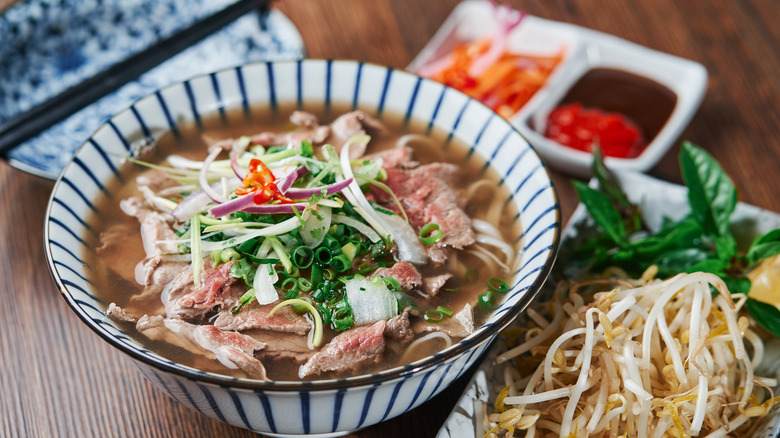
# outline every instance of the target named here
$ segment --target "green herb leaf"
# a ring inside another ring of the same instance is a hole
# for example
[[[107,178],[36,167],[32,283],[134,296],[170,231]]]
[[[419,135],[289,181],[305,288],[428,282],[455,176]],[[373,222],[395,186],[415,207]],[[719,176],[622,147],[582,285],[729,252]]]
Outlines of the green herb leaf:
[[[751,265],[761,260],[775,255],[780,254],[780,229],[775,229],[755,239],[747,253],[747,262]]]
[[[622,247],[627,244],[626,230],[620,214],[607,195],[579,181],[574,180],[572,183],[577,191],[581,202],[583,203],[596,223],[615,244]]]
[[[736,206],[737,200],[736,188],[731,180],[714,158],[705,151],[689,142],[684,142],[679,159],[683,178],[688,188],[688,198],[693,217],[700,223],[706,234],[713,236],[730,236],[730,217]]]
[[[229,272],[229,277],[243,279],[247,285],[251,287],[255,274],[255,270],[252,265],[246,259],[242,258],[233,263],[230,267]]]
[[[780,338],[780,309],[770,304],[749,298],[748,298],[746,306],[748,311],[758,324],[776,337]]]

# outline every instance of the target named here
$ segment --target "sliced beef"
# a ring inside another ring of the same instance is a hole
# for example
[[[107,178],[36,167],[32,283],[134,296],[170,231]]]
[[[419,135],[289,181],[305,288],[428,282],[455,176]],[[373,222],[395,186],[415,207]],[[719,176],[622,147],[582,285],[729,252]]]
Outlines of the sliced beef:
[[[175,243],[160,242],[165,241],[178,240],[178,237],[168,223],[164,215],[148,207],[143,200],[137,197],[131,197],[120,201],[120,207],[122,211],[129,215],[137,218],[140,224],[140,230],[144,249],[146,253],[147,257],[153,257],[165,253],[176,253],[178,249]]]
[[[373,135],[385,133],[387,128],[378,120],[369,116],[360,110],[340,115],[331,125],[332,134],[344,142],[355,135],[366,134]]]
[[[207,261],[199,277],[199,285],[194,285],[192,269],[190,265],[163,289],[161,296],[165,307],[166,313],[169,318],[178,317],[188,321],[201,321],[214,312],[232,308],[247,288],[243,282],[229,276],[229,270],[232,262],[222,264],[215,268],[211,267]]]
[[[413,329],[415,333],[439,331],[456,338],[462,338],[472,334],[475,330],[473,310],[470,304],[466,304],[463,309],[456,313],[451,318],[445,318],[442,322],[436,323],[429,323],[424,321],[420,321],[414,325]]]
[[[405,147],[396,147],[365,156],[367,160],[382,159],[382,167],[386,169],[399,168],[410,169],[419,166],[420,162],[413,161],[411,148]]]
[[[220,330],[212,325],[196,325],[177,319],[162,319],[162,317],[145,317],[139,320],[137,327],[139,331],[152,339],[164,340],[189,350],[197,354],[201,354],[215,358],[222,364],[231,369],[240,369],[251,377],[260,379],[267,380],[266,370],[261,362],[254,357],[255,352],[262,350],[266,345],[250,336],[234,332]]]
[[[305,362],[316,353],[309,345],[308,337],[288,333],[276,332],[252,331],[251,333],[262,339],[266,340],[266,347],[257,354],[263,360],[275,360],[279,359],[292,360],[300,365]]]
[[[182,262],[165,261],[159,256],[154,256],[144,260],[136,266],[136,280],[138,284],[149,286],[163,286],[171,282],[187,268],[190,264]]]
[[[296,126],[310,129],[315,128],[319,126],[319,122],[317,116],[311,113],[303,111],[297,110],[291,114],[290,118],[290,122]]]
[[[409,310],[407,307],[403,313],[394,317],[387,321],[386,327],[384,333],[385,337],[405,343],[409,342],[414,336],[414,332],[411,328],[411,324],[409,318]]]
[[[475,242],[475,237],[470,218],[460,207],[458,193],[454,190],[457,167],[447,163],[434,163],[417,167],[411,170],[395,169],[387,169],[388,178],[386,182],[400,200],[413,228],[418,231],[427,223],[437,223],[441,227],[442,237],[439,242],[427,246],[428,256],[437,267],[445,262],[452,248],[461,249]],[[399,211],[390,196],[380,189],[372,188],[371,197],[390,210]]]
[[[403,289],[411,290],[421,285],[422,283],[422,276],[414,265],[408,262],[400,261],[389,267],[380,268],[374,271],[372,277],[378,276],[388,278],[394,278]]]
[[[275,312],[273,316],[269,317],[268,314],[273,308],[274,304],[245,308],[236,314],[232,314],[229,309],[221,312],[214,322],[215,327],[225,330],[230,330],[241,331],[253,329],[258,329],[276,332],[292,333],[298,335],[305,335],[311,329],[311,325],[304,317],[300,315],[288,306],[282,308]]]
[[[372,118],[362,111],[358,110],[340,116],[330,125],[333,145],[339,153],[342,146],[351,138],[356,135],[366,134],[373,135],[381,135],[385,133],[386,129],[382,123],[376,119]],[[350,147],[350,158],[355,159],[364,155],[366,150],[366,145],[355,144]]]
[[[116,321],[123,322],[127,322],[134,323],[137,321],[137,317],[136,317],[123,308],[118,306],[113,302],[109,304],[105,314],[110,318]]]
[[[452,278],[452,274],[448,273],[427,277],[423,281],[423,289],[422,293],[426,298],[430,298],[436,296],[448,280]]]
[[[151,258],[144,260],[136,266],[136,282],[142,285],[143,289],[137,294],[130,297],[126,305],[127,309],[137,314],[146,313],[161,314],[165,313],[164,303],[161,298],[162,290],[170,283],[186,270],[190,265],[182,262],[163,261],[161,257],[156,256]],[[151,306],[152,302],[157,306]]]
[[[381,358],[385,348],[384,332],[387,324],[383,319],[371,325],[365,325],[345,331],[334,338],[319,352],[310,358],[299,370],[299,377],[303,378],[329,372],[338,372],[355,371],[367,365],[378,362]]]

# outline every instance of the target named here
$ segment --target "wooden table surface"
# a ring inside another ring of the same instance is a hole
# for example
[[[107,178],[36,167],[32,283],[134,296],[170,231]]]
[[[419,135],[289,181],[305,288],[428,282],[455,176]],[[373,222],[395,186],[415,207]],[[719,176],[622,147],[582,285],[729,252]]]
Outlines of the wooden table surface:
[[[39,437],[236,437],[257,436],[210,419],[180,405],[147,383],[121,353],[110,347],[81,323],[60,297],[47,269],[42,240],[45,210],[53,183],[23,173],[0,161],[0,246],[6,252],[0,263],[0,436]],[[681,2],[674,0],[607,0],[587,2],[535,0],[511,2],[513,6],[540,17],[568,22],[613,34],[641,44],[703,63],[710,74],[706,98],[682,137],[706,148],[718,159],[740,189],[740,200],[780,212],[780,29],[780,8],[776,0]],[[310,57],[357,59],[404,68],[445,20],[458,0],[284,0],[275,3],[299,28]],[[351,435],[362,438],[435,436],[465,384],[462,380],[432,400],[409,413]],[[677,160],[679,144],[649,173],[667,180],[680,182]],[[567,176],[554,173],[565,221],[577,203]],[[1,11],[10,1],[0,0]]]

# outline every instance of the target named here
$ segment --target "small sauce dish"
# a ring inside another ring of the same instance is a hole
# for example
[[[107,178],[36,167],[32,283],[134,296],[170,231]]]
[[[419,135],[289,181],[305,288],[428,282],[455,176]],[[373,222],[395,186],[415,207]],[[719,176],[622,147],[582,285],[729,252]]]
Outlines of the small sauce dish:
[[[513,52],[550,55],[564,51],[562,59],[545,83],[527,103],[508,119],[532,145],[543,159],[553,168],[574,176],[587,177],[591,174],[592,153],[563,145],[545,136],[548,118],[553,110],[566,104],[581,103],[584,110],[593,109],[626,117],[642,131],[645,144],[637,155],[625,158],[607,156],[606,161],[611,168],[644,172],[650,170],[666,153],[678,138],[699,107],[706,89],[707,71],[701,64],[642,46],[611,35],[570,24],[526,16],[507,38],[507,49]],[[488,1],[468,0],[459,4],[431,40],[406,69],[415,73],[428,64],[447,55],[457,43],[472,41],[490,34],[496,23],[493,6]]]

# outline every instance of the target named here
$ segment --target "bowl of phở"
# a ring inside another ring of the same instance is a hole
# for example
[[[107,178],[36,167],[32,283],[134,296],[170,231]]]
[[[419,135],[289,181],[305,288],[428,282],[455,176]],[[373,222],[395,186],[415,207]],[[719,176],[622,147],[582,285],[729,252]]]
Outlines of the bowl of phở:
[[[178,401],[209,416],[242,428],[273,435],[338,435],[389,419],[416,407],[444,389],[476,361],[498,333],[524,309],[545,281],[558,251],[560,216],[555,189],[542,162],[521,135],[501,117],[458,91],[402,71],[353,61],[304,60],[244,65],[174,84],[142,99],[109,120],[83,144],[57,180],[47,212],[45,243],[50,270],[65,300],[82,321],[106,341],[126,354],[151,383]]]

